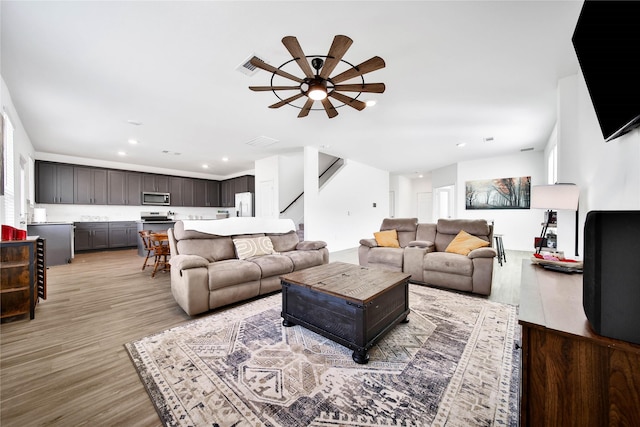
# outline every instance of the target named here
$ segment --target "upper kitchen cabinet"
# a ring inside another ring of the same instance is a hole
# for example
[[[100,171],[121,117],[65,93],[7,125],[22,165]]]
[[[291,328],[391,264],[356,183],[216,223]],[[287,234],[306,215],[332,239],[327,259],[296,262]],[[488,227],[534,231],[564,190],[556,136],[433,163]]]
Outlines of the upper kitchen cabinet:
[[[220,182],[216,181],[206,180],[194,179],[194,188],[195,206],[202,207],[215,207],[220,206]]]
[[[169,176],[165,175],[150,174],[144,173],[143,174],[142,191],[147,192],[154,192],[169,193]]]
[[[61,204],[74,204],[74,168],[72,165],[55,163],[50,162],[36,161],[36,203]]]
[[[237,177],[220,182],[220,203],[222,207],[235,207],[235,193],[255,192],[255,177],[250,175],[244,175],[246,176]]]
[[[108,204],[113,205],[141,205],[142,177],[142,173],[118,170],[108,170]]]
[[[194,204],[194,179],[181,177],[171,176],[169,180],[170,206],[182,206],[189,207],[198,206]]]
[[[76,204],[96,204],[103,205],[107,203],[107,169],[87,167],[82,167],[74,166],[74,198],[73,202]]]

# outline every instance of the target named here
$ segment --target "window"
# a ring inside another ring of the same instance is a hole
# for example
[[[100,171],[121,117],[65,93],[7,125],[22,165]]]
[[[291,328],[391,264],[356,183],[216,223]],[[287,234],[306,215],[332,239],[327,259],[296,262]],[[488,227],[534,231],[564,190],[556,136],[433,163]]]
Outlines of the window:
[[[2,223],[11,226],[15,226],[14,183],[14,155],[13,138],[14,128],[7,114],[3,111],[2,115],[3,121],[2,125],[3,145],[3,172],[4,194],[2,206]]]

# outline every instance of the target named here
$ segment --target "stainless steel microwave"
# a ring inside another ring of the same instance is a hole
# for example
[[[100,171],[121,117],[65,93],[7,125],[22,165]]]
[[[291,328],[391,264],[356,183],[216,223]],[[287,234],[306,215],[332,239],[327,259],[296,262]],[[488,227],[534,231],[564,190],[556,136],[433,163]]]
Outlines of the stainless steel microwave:
[[[170,193],[148,192],[142,192],[142,205],[162,205],[166,206],[170,205]]]

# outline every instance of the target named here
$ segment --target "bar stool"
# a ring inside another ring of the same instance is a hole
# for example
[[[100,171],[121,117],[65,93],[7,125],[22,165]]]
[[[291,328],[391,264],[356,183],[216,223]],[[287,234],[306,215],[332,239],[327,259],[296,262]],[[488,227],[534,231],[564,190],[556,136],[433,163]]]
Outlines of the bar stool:
[[[143,271],[146,268],[147,264],[152,252],[153,252],[153,248],[151,247],[150,238],[151,233],[147,230],[141,230],[143,231],[139,231],[140,236],[143,243],[144,249],[146,251],[146,255],[142,268]]]
[[[499,262],[500,266],[502,266],[504,260],[505,264],[506,262],[506,255],[504,250],[503,241],[502,239],[503,235],[501,234],[494,234],[495,244],[496,244],[497,258]]]
[[[168,259],[170,256],[170,249],[168,239],[168,235],[165,233],[153,233],[149,236],[151,247],[154,253],[155,259],[154,268],[153,272],[151,276],[153,278],[158,270],[159,267],[162,267],[162,271],[166,271],[170,269],[170,265]]]

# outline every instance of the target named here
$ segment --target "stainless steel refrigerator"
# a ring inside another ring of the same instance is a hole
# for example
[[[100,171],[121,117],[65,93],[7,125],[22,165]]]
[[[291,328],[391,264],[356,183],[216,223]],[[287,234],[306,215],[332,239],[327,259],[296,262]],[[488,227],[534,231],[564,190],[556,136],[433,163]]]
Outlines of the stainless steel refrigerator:
[[[242,193],[235,193],[235,204],[236,216],[241,217],[253,217],[255,213],[254,210],[254,193],[246,192]]]

